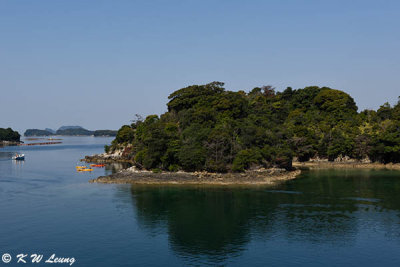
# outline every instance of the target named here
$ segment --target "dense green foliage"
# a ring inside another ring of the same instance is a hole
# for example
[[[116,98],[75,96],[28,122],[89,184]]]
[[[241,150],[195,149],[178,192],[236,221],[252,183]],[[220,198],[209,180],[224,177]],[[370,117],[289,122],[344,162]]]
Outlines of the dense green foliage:
[[[24,134],[24,136],[48,136],[53,135],[53,133],[49,131],[45,130],[35,129],[27,129]]]
[[[160,116],[152,115],[144,119],[137,119],[130,125],[122,126],[108,151],[129,147],[126,157],[134,160],[137,166],[147,169],[158,169],[174,171],[181,169],[189,171],[204,170],[221,172],[232,171],[242,171],[253,166],[261,166],[268,167],[275,166],[291,169],[293,156],[302,162],[317,157],[328,159],[332,161],[339,157],[347,157],[357,159],[369,159],[385,163],[392,162],[400,162],[400,103],[392,107],[388,104],[383,105],[378,111],[366,110],[357,114],[357,107],[352,97],[342,91],[315,86],[294,90],[290,87],[282,92],[277,92],[270,86],[255,88],[248,93],[227,91],[223,87],[223,83],[214,82],[206,85],[194,85],[175,91],[169,96],[168,111]]]
[[[0,141],[6,141],[19,142],[20,140],[20,135],[17,131],[13,131],[11,128],[3,129],[5,128],[0,128]]]

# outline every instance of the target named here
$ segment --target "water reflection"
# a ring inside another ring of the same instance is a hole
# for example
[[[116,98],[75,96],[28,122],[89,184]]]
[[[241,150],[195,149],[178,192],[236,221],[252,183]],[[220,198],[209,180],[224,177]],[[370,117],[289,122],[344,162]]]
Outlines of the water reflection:
[[[115,173],[116,173],[124,169],[128,168],[132,166],[130,163],[109,163],[105,164],[105,175],[109,175]]]
[[[14,166],[16,169],[20,169],[25,164],[25,160],[13,160],[12,157],[16,154],[13,152],[5,152],[1,151],[0,154],[0,161],[9,161],[13,164],[7,165],[9,164],[4,165],[4,163],[1,167],[1,171],[5,174],[7,169],[7,173],[9,173],[11,167]]]
[[[13,155],[15,155],[15,153],[11,152],[6,152],[0,151],[0,160],[11,160]]]
[[[168,233],[170,247],[181,257],[214,263],[224,263],[228,258],[237,256],[247,249],[249,243],[255,240],[264,242],[280,239],[290,242],[299,242],[315,244],[328,243],[332,246],[350,246],[356,242],[358,231],[376,231],[382,229],[384,238],[397,238],[400,232],[399,219],[400,196],[396,193],[400,188],[399,172],[369,171],[322,171],[306,174],[298,179],[284,184],[274,189],[259,187],[248,188],[230,187],[190,187],[168,186],[131,186],[130,192],[134,209],[137,215],[139,225],[151,234]]]

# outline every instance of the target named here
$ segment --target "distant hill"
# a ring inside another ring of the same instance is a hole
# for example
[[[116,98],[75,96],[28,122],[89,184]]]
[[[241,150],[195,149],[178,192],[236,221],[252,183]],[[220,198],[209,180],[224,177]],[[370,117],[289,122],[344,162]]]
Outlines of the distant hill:
[[[45,128],[45,131],[52,132],[50,133],[54,134],[57,132],[54,130],[49,128]]]
[[[62,126],[56,131],[62,130],[60,131],[71,129],[84,129],[83,127],[79,126]]]
[[[36,129],[27,129],[24,134],[24,136],[49,136],[54,135],[75,136],[92,136],[90,135],[99,136],[116,136],[117,132],[118,131],[110,130],[96,130],[94,131],[88,130],[80,126],[62,126],[56,131],[53,130],[49,128],[44,129],[46,130]]]
[[[24,136],[47,136],[54,135],[54,133],[47,130],[33,129],[27,129],[24,134]]]
[[[69,128],[62,128],[64,127],[66,127],[64,126],[59,128],[56,132],[56,135],[75,136],[89,136],[94,134],[94,131],[91,131],[83,128],[79,126],[77,127]],[[73,127],[71,126],[66,126],[68,127]]]
[[[115,136],[117,135],[117,131],[113,130],[97,130],[95,131],[94,132],[94,136]]]

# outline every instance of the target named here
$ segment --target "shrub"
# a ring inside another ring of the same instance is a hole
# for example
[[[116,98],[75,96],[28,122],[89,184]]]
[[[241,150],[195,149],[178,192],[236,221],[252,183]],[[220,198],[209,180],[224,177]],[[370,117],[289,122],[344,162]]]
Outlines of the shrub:
[[[173,164],[169,166],[168,169],[170,172],[176,172],[180,169],[179,165],[175,164]]]
[[[252,163],[259,163],[262,158],[261,154],[258,150],[254,149],[245,149],[247,150],[243,150],[239,151],[234,160],[233,163],[232,167],[232,171],[237,172],[242,172],[246,169],[249,168]]]

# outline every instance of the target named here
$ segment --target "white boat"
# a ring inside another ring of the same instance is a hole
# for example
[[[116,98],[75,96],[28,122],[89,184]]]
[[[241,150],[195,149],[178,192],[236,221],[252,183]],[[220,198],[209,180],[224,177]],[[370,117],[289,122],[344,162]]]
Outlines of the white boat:
[[[25,159],[25,155],[23,154],[17,154],[11,158],[14,160],[24,160]]]

